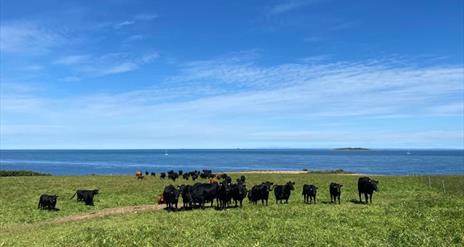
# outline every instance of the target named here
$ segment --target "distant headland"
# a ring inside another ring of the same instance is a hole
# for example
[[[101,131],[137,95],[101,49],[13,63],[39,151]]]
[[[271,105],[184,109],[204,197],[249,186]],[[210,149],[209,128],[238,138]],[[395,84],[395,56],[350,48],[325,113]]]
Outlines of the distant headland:
[[[334,150],[341,151],[368,151],[371,149],[359,147],[345,147],[343,148],[337,148]]]

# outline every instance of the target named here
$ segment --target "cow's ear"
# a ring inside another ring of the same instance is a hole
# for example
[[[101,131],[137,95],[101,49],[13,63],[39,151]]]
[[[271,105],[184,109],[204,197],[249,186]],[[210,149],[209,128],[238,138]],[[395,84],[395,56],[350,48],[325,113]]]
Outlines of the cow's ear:
[[[293,185],[295,185],[295,182],[292,182]]]

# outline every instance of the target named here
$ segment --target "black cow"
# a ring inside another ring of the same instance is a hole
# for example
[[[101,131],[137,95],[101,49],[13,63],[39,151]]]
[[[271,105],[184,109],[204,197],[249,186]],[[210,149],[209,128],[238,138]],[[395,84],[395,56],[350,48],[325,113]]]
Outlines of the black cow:
[[[315,204],[316,202],[316,196],[318,187],[315,187],[317,186],[310,184],[312,185],[304,184],[303,189],[302,195],[304,196],[304,202],[307,203],[311,203],[314,201]]]
[[[189,173],[185,173],[182,175],[185,180],[189,180],[190,174]]]
[[[179,176],[182,176],[183,174],[183,170],[179,170],[178,172]]]
[[[229,204],[232,197],[231,192],[231,187],[229,183],[226,182],[228,181],[223,181],[223,182],[219,184],[218,193],[217,198],[219,203],[218,207],[221,209],[222,209],[226,208],[228,204]]]
[[[186,208],[192,208],[192,186],[190,185],[181,185],[179,188],[179,190],[181,194],[183,202],[183,207]]]
[[[225,182],[230,185],[232,182],[232,178],[231,177],[226,175],[224,178],[224,182]]]
[[[145,175],[148,176],[149,174],[149,172],[147,171],[145,171]]]
[[[165,172],[161,172],[160,174],[160,178],[163,179],[165,179],[166,175],[166,173]]]
[[[38,208],[40,209],[55,210],[56,205],[58,196],[56,195],[52,195],[42,194],[39,199]]]
[[[99,193],[99,190],[97,189],[95,190],[77,190],[75,194],[71,197],[71,199],[75,196],[77,195],[77,201],[84,201],[86,205],[88,205],[93,206],[94,204],[93,200],[94,196],[95,195]]]
[[[198,177],[199,176],[198,173],[193,173],[192,172],[191,177],[194,182]]]
[[[240,207],[242,207],[242,203],[244,198],[247,196],[247,192],[246,185],[240,182],[236,183],[238,184],[232,184],[231,187],[231,196],[235,203],[235,207],[237,207],[238,202],[240,203]]]
[[[285,203],[288,203],[288,200],[291,194],[291,191],[295,189],[294,188],[295,183],[290,181],[283,185],[275,185],[274,188],[274,192],[276,200],[276,203],[282,203],[283,200],[285,200]]]
[[[151,176],[156,176],[156,173],[155,172],[151,172]]]
[[[175,183],[175,180],[179,177],[178,173],[174,172],[172,172],[168,174],[168,178],[174,181]]]
[[[253,204],[257,204],[257,201],[260,200],[264,206],[264,202],[268,205],[269,192],[272,190],[272,186],[273,184],[274,183],[266,181],[268,182],[263,182],[262,184],[253,186],[252,190],[251,191],[252,195],[251,196],[251,200]]]
[[[336,203],[338,198],[338,202],[340,205],[341,188],[343,185],[335,183],[332,182],[329,187],[330,194],[332,203]]]
[[[366,204],[368,204],[368,199],[369,197],[371,204],[372,202],[372,196],[374,191],[378,191],[378,190],[377,186],[379,182],[376,180],[371,179],[368,177],[360,177],[358,180],[358,185],[359,199],[362,203],[361,194],[364,194],[365,198]]]
[[[242,175],[240,178],[237,178],[237,182],[240,183],[245,183],[246,178],[244,178],[246,177]]]
[[[179,208],[178,207],[178,205],[179,191],[173,185],[169,185],[165,187],[163,194],[164,201],[166,202],[167,207],[168,211],[169,209],[173,209],[175,205],[175,209]]]
[[[211,184],[207,183],[197,183],[192,186],[191,194],[192,196],[193,203],[197,203],[203,210],[206,202],[211,202],[211,207],[213,207],[214,201],[217,197],[219,188],[219,185],[216,183]]]

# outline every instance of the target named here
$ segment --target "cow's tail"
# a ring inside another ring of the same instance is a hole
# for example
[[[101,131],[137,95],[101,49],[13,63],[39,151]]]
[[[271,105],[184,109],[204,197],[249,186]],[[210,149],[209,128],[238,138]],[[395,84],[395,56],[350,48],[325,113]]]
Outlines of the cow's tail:
[[[74,198],[76,196],[77,192],[75,193],[74,193],[72,197],[71,196],[70,200]]]

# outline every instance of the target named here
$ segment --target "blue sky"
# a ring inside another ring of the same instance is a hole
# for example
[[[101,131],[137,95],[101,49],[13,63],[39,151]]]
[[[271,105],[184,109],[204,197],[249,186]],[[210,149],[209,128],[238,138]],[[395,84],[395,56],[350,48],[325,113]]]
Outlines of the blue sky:
[[[464,1],[339,1],[331,0],[231,1],[39,1],[1,0],[0,55],[0,148],[266,148],[279,147],[302,148],[328,148],[346,146],[361,146],[375,148],[464,148],[464,26]]]

